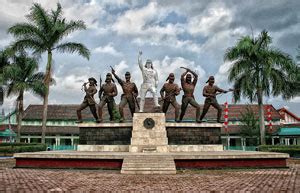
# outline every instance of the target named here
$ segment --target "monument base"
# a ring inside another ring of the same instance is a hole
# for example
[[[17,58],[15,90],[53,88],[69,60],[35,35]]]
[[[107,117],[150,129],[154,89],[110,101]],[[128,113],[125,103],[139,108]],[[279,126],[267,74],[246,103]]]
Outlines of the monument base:
[[[88,152],[118,152],[147,152],[149,153],[154,152],[152,153],[159,152],[195,152],[216,151],[223,151],[223,145],[178,145],[158,146],[139,146],[119,145],[78,145],[77,150],[77,151]]]
[[[138,156],[140,157],[147,156],[151,157],[156,156],[171,156],[175,163],[176,169],[183,169],[187,168],[192,169],[198,169],[211,168],[213,169],[220,168],[283,168],[287,167],[286,161],[290,155],[282,153],[265,152],[243,151],[236,151],[225,150],[227,151],[195,152],[179,152],[157,153],[145,153],[117,152],[94,152],[72,151],[47,151],[41,152],[19,153],[14,154],[14,158],[16,159],[16,168],[63,168],[67,169],[72,168],[103,169],[116,169],[121,171],[125,158]]]
[[[288,154],[264,152],[224,151],[221,142],[220,134],[222,125],[215,123],[177,123],[165,121],[165,114],[161,113],[135,113],[133,119],[133,123],[99,123],[79,124],[80,136],[80,144],[77,151],[51,151],[28,153],[20,153],[14,154],[16,161],[16,167],[39,168],[65,168],[118,169],[124,174],[176,174],[176,169],[189,168],[247,168],[268,167],[273,168],[282,167],[286,167],[286,161]]]

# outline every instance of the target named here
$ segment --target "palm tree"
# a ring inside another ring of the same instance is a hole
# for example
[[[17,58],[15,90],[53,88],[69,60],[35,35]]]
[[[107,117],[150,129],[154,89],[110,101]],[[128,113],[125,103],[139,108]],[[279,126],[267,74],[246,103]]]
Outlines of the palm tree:
[[[46,68],[44,81],[46,88],[46,92],[44,98],[43,106],[42,135],[42,143],[45,143],[45,138],[46,124],[48,103],[49,89],[49,85],[52,75],[52,55],[55,50],[59,52],[63,53],[67,52],[72,53],[76,52],[80,55],[88,59],[89,59],[90,53],[88,49],[82,44],[74,42],[62,42],[63,39],[71,33],[77,30],[87,29],[83,21],[67,21],[62,15],[62,7],[58,2],[57,9],[50,12],[48,12],[38,4],[35,3],[31,8],[28,17],[28,23],[20,23],[13,26],[8,29],[8,32],[13,35],[17,40],[11,45],[16,50],[25,48],[32,50],[35,55],[39,56],[43,53],[46,52],[48,56]]]
[[[233,61],[233,65],[229,70],[229,74],[228,78],[229,82],[233,82],[235,91],[234,94],[235,101],[240,101],[241,96],[249,98],[251,102],[257,101],[259,106],[259,124],[260,128],[261,144],[265,145],[265,126],[264,119],[263,96],[271,96],[269,95],[277,96],[281,95],[286,99],[293,97],[293,96],[287,93],[293,88],[287,85],[295,82],[295,70],[297,67],[290,56],[277,49],[270,47],[272,40],[267,31],[263,30],[257,38],[245,36],[240,39],[235,46],[227,49],[223,60]]]
[[[17,100],[16,112],[17,110],[17,142],[20,142],[20,134],[24,108],[23,109],[24,91],[30,91],[40,96],[44,95],[46,88],[43,82],[44,77],[44,73],[38,72],[40,73],[35,73],[38,68],[37,60],[33,58],[27,57],[25,53],[23,53],[16,55],[12,56],[12,63],[3,69],[3,78],[7,83],[7,97],[14,94],[18,96],[16,102]]]
[[[1,50],[0,53],[0,105],[2,105],[4,101],[4,91],[3,87],[4,83],[3,76],[3,71],[4,67],[10,64],[8,58],[7,50]]]

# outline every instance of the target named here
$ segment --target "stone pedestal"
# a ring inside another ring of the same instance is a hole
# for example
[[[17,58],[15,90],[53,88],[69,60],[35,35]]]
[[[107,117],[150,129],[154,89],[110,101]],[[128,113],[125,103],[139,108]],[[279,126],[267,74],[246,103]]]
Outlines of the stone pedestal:
[[[165,114],[163,113],[135,113],[133,118],[133,122],[132,133],[131,143],[129,147],[129,152],[168,152],[168,141],[165,122]]]

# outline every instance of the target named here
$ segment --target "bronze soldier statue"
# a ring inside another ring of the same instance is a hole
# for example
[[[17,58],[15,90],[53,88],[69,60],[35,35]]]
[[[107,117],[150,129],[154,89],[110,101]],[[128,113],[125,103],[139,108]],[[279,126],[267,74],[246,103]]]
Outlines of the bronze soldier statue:
[[[208,111],[210,106],[211,105],[218,110],[217,118],[217,122],[221,123],[222,108],[221,107],[218,103],[216,97],[217,94],[220,93],[227,93],[228,91],[221,89],[218,87],[214,85],[215,80],[213,76],[210,76],[206,83],[209,83],[203,89],[203,96],[206,97],[202,114],[200,118],[200,121],[203,121],[202,120]]]
[[[113,114],[114,102],[115,104],[114,98],[117,94],[117,89],[116,85],[111,81],[113,81],[112,76],[110,73],[107,73],[106,77],[105,84],[101,85],[99,93],[100,102],[98,108],[99,121],[101,122],[103,121],[102,116],[102,110],[104,105],[107,104],[108,111],[110,116],[110,121],[113,121]],[[103,93],[103,97],[102,95]]]
[[[121,117],[120,122],[123,122],[124,120],[124,112],[123,110],[125,105],[128,103],[129,107],[132,116],[132,118],[135,111],[135,104],[137,101],[136,97],[138,96],[138,90],[135,83],[134,83],[130,81],[131,77],[131,76],[130,72],[126,72],[125,75],[125,81],[121,80],[115,73],[115,71],[112,67],[112,73],[117,80],[120,85],[121,85],[123,92],[123,93],[121,96],[121,101],[119,105],[119,109],[120,115]]]
[[[87,107],[89,106],[90,110],[91,111],[93,115],[96,120],[96,122],[100,122],[98,118],[98,116],[96,112],[96,102],[94,98],[94,94],[98,93],[97,92],[96,85],[97,87],[97,81],[92,77],[88,79],[89,82],[83,84],[84,90],[86,94],[82,103],[78,109],[77,110],[77,115],[78,119],[77,123],[82,123],[82,118],[81,111]],[[85,86],[89,83],[89,87]]]
[[[179,111],[180,107],[176,100],[176,96],[179,95],[180,91],[180,89],[178,85],[174,83],[175,77],[173,73],[170,73],[167,79],[168,83],[165,83],[160,91],[160,94],[163,101],[163,105],[162,110],[165,114],[166,113],[170,104],[175,108],[175,121],[178,122],[179,120]]]
[[[181,112],[179,120],[181,122],[185,114],[188,104],[190,104],[194,107],[196,108],[196,122],[200,122],[200,118],[199,120],[200,114],[200,106],[196,101],[193,94],[195,89],[196,84],[198,79],[198,75],[193,71],[187,68],[183,68],[187,70],[181,76],[181,84],[184,94],[182,98]],[[194,77],[192,82],[192,75],[194,76]],[[186,75],[186,79],[185,77]]]

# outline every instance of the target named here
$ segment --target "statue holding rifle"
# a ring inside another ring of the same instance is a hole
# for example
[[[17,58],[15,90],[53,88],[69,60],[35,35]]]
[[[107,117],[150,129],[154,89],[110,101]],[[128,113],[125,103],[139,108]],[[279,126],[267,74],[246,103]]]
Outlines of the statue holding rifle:
[[[121,80],[116,74],[114,69],[111,66],[112,72],[112,73],[117,80],[120,85],[121,85],[123,92],[123,93],[121,96],[121,101],[119,105],[119,110],[121,117],[120,122],[123,122],[124,120],[124,112],[123,110],[125,105],[128,103],[129,107],[132,116],[132,118],[135,111],[135,104],[137,104],[138,105],[136,97],[138,96],[138,90],[135,83],[130,81],[131,77],[131,76],[130,72],[126,72],[125,75],[125,80]]]
[[[179,111],[180,107],[176,100],[176,96],[180,94],[180,89],[178,85],[174,83],[175,77],[173,73],[170,73],[166,81],[168,81],[169,82],[165,83],[160,91],[160,94],[163,101],[163,105],[162,110],[165,114],[166,113],[170,104],[175,108],[175,121],[178,122],[179,116]]]
[[[107,104],[108,111],[110,116],[110,121],[113,121],[113,113],[114,103],[115,105],[114,97],[117,96],[117,88],[115,84],[113,82],[112,75],[109,73],[107,73],[105,83],[102,85],[100,85],[100,89],[99,94],[100,102],[98,108],[99,121],[102,122],[102,110],[105,104]]]
[[[158,103],[157,89],[158,83],[158,76],[157,72],[153,67],[152,61],[148,59],[145,65],[142,64],[142,58],[141,60],[142,53],[140,50],[138,57],[138,62],[140,69],[142,73],[143,78],[143,82],[141,85],[140,94],[141,98],[140,103],[140,111],[138,112],[143,112],[144,110],[145,98],[148,91],[149,93],[149,90],[152,94],[154,99],[155,107],[159,107],[160,106]]]
[[[217,122],[220,123],[221,123],[222,108],[221,107],[218,103],[216,97],[217,94],[222,93],[226,93],[230,91],[234,91],[232,89],[228,89],[230,90],[228,91],[221,89],[215,85],[214,84],[215,81],[214,76],[210,76],[206,83],[209,83],[203,89],[203,96],[206,97],[202,114],[201,113],[200,121],[202,121],[202,120],[208,111],[211,105],[218,110],[217,118]]]
[[[82,103],[78,109],[77,110],[77,115],[78,119],[77,123],[82,123],[82,118],[81,111],[87,107],[89,107],[96,121],[96,122],[100,122],[98,116],[96,112],[96,102],[94,98],[94,94],[98,93],[97,92],[96,85],[97,87],[97,81],[95,80],[96,79],[92,77],[88,79],[89,82],[84,83],[83,86],[83,90],[84,90],[86,94]],[[89,84],[89,87],[87,87],[87,84]]]

